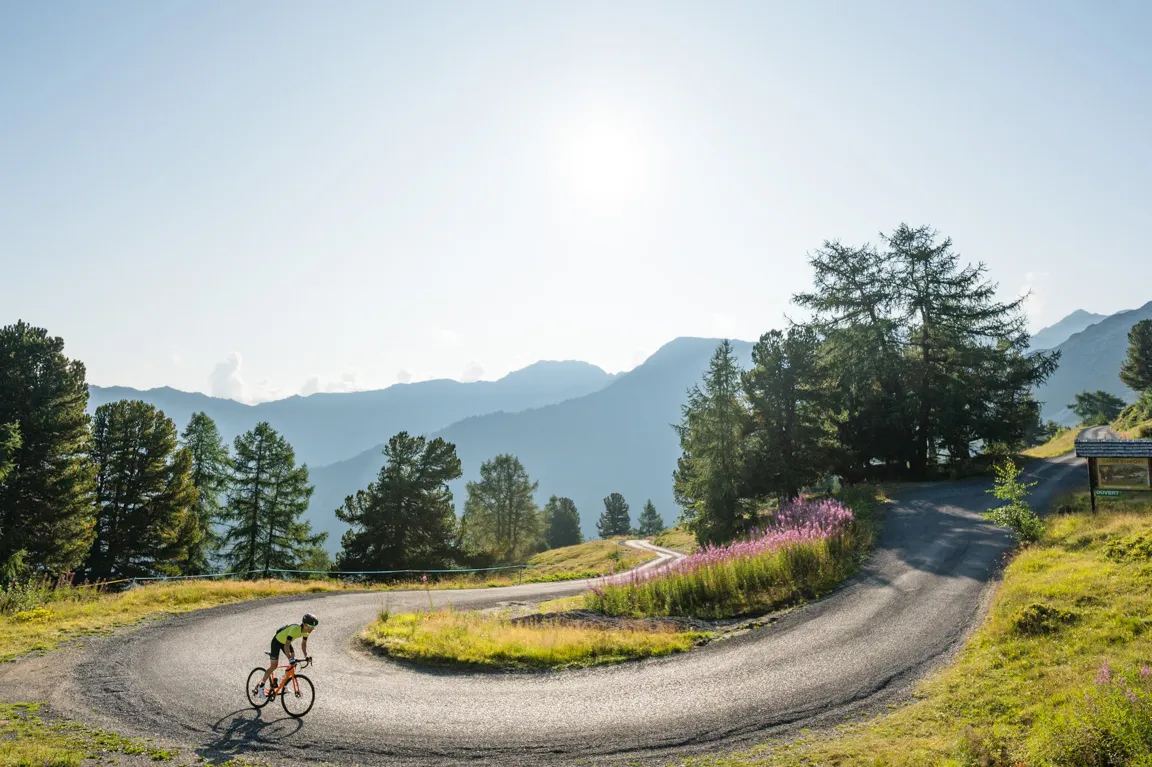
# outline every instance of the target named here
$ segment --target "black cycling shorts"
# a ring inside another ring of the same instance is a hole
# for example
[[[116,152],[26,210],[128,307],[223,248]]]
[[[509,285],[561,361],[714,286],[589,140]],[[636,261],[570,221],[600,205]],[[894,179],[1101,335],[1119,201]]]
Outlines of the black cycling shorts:
[[[273,637],[270,650],[272,658],[272,660],[278,660],[281,652],[285,645]]]

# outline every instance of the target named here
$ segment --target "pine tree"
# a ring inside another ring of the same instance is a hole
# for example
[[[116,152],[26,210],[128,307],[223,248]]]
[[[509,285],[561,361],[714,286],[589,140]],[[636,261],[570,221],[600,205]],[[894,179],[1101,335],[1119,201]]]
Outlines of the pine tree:
[[[197,490],[197,500],[195,506],[195,521],[199,534],[197,541],[189,547],[182,569],[186,574],[199,574],[207,572],[210,558],[220,546],[221,540],[216,528],[222,509],[221,497],[228,486],[231,464],[227,448],[214,421],[205,412],[197,412],[192,415],[181,437],[183,445],[190,451],[192,459],[191,481]]]
[[[525,468],[516,456],[503,454],[481,464],[480,481],[467,483],[467,496],[461,521],[462,538],[466,549],[471,552],[489,554],[501,561],[521,561],[537,538],[539,519],[533,497],[539,482],[532,482]]]
[[[731,344],[725,339],[716,350],[704,379],[704,389],[694,385],[689,391],[687,404],[682,407],[682,423],[675,426],[682,450],[674,475],[674,497],[683,510],[683,518],[688,529],[694,533],[701,544],[726,542],[750,528],[752,519],[741,499],[741,481],[744,470],[743,437],[748,415],[740,394],[740,372]]]
[[[306,465],[296,466],[293,448],[266,422],[261,422],[252,430],[235,438],[234,447],[233,472],[228,495],[228,503],[221,517],[229,526],[224,536],[225,558],[234,572],[245,573],[257,571],[266,575],[273,569],[296,569],[300,562],[314,555],[314,549],[326,539],[327,533],[313,534],[309,523],[300,519],[307,507],[313,488],[308,482],[308,471]]]
[[[1122,365],[1120,376],[1123,383],[1135,391],[1142,393],[1152,391],[1152,320],[1145,319],[1135,324],[1128,333],[1129,345],[1126,358]]]
[[[597,523],[597,530],[602,540],[617,536],[629,535],[631,531],[631,521],[629,513],[629,506],[621,494],[615,492],[604,498],[605,509]]]
[[[1100,390],[1095,392],[1081,392],[1075,395],[1075,401],[1068,406],[1079,418],[1082,425],[1087,426],[1099,426],[1108,424],[1115,420],[1124,408],[1126,403],[1118,397],[1108,392]]]
[[[145,402],[122,400],[97,407],[94,420],[92,453],[96,466],[96,497],[97,509],[95,533],[84,569],[87,578],[94,580],[180,574],[179,562],[186,559],[188,549],[200,535],[193,523],[196,490],[191,481],[192,457],[187,450],[178,446],[176,426],[163,413]]]
[[[352,527],[342,535],[342,548],[337,557],[337,567],[342,570],[364,570],[437,569],[448,566],[452,562],[456,522],[452,493],[447,483],[461,476],[461,465],[453,444],[437,438],[430,441],[401,432],[390,439],[383,452],[387,459],[377,478],[368,488],[346,498],[343,506],[336,510],[336,516]]]
[[[658,513],[650,498],[648,499],[638,520],[638,533],[640,537],[650,537],[659,533],[665,529],[665,525],[662,518]]]
[[[546,542],[549,548],[557,548],[575,545],[583,543],[583,536],[580,526],[580,520],[578,511],[574,503],[570,498],[552,495],[549,500],[543,512],[545,535]]]
[[[0,570],[13,573],[15,560],[25,561],[32,568],[63,573],[81,564],[91,545],[95,515],[93,466],[89,456],[91,441],[88,417],[85,412],[88,398],[84,364],[64,357],[64,340],[50,337],[45,330],[20,322],[0,329],[0,424],[18,424],[21,445],[13,451],[12,467],[0,491]]]
[[[835,433],[831,422],[832,400],[830,375],[820,353],[820,339],[813,328],[793,325],[786,333],[772,331],[763,335],[753,350],[753,368],[743,374],[743,386],[751,411],[747,450],[746,496],[757,498],[773,496],[782,501],[794,500],[803,487],[831,471],[834,463]]]

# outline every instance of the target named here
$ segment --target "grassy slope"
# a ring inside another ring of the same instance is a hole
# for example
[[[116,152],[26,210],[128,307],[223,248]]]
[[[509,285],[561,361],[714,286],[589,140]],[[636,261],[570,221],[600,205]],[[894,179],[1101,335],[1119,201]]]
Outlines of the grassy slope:
[[[550,550],[535,555],[527,562],[533,568],[525,573],[525,581],[558,577],[573,578],[594,577],[607,574],[612,571],[620,572],[654,559],[658,556],[655,552],[628,547],[623,544],[624,538],[592,541],[578,545]]]
[[[365,643],[391,656],[425,664],[464,667],[558,669],[620,662],[631,659],[664,655],[689,649],[706,634],[646,629],[608,629],[546,623],[535,625],[517,625],[502,617],[448,609],[430,613],[384,615],[360,634]]]
[[[1079,703],[1103,661],[1128,669],[1152,657],[1152,585],[1148,561],[1115,562],[1104,555],[1107,544],[1137,533],[1152,533],[1152,508],[1145,497],[1106,501],[1097,517],[1082,511],[1050,518],[1049,528],[1041,542],[1022,551],[1008,567],[987,619],[963,649],[955,663],[921,682],[910,705],[864,724],[845,725],[832,735],[811,736],[791,744],[763,747],[746,754],[692,761],[688,763],[723,765],[893,765],[1037,765],[1049,763],[1034,753],[1051,734],[1052,719]],[[1030,605],[1043,605],[1067,612],[1072,622],[1051,624],[1052,633],[1028,634],[1023,629]],[[1076,498],[1076,508],[1084,509],[1084,495]]]
[[[1053,458],[1071,452],[1075,449],[1075,440],[1080,429],[1067,429],[1062,431],[1045,444],[1033,447],[1023,451],[1022,455],[1029,458]]]
[[[109,633],[114,629],[155,615],[179,613],[242,601],[284,595],[343,590],[339,584],[324,582],[288,582],[269,580],[265,581],[189,581],[145,586],[115,594],[98,594],[89,589],[68,589],[65,597],[10,615],[0,615],[0,663],[29,652],[54,650],[65,642],[88,635]]]
[[[655,545],[688,554],[695,553],[699,547],[694,535],[680,527],[675,527],[667,529],[653,537],[652,541]]]

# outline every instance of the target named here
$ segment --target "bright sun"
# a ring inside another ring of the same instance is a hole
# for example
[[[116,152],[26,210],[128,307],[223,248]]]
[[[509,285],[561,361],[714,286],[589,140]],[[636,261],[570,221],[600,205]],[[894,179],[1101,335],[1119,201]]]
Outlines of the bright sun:
[[[640,201],[650,193],[652,181],[651,145],[635,123],[616,115],[598,113],[576,123],[564,137],[558,153],[558,170],[564,185],[578,200],[580,204],[601,208],[619,209]]]

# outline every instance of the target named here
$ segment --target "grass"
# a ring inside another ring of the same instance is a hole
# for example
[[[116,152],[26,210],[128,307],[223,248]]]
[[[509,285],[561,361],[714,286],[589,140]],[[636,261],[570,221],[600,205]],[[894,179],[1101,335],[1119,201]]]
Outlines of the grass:
[[[596,577],[633,568],[658,556],[655,552],[624,546],[623,538],[593,541],[572,546],[554,549],[534,555],[527,563],[533,568],[525,572],[525,581],[530,582],[551,577],[562,577],[569,579]]]
[[[686,651],[709,635],[703,633],[644,628],[602,628],[547,622],[536,624],[515,624],[503,617],[446,609],[433,612],[383,615],[360,634],[366,644],[390,656],[424,664],[472,668],[507,669],[558,669],[613,663]]]
[[[707,549],[659,574],[609,583],[594,588],[585,594],[585,608],[611,616],[644,617],[677,616],[714,619],[761,613],[824,595],[857,569],[871,545],[874,533],[873,513],[880,500],[879,490],[868,485],[844,490],[858,518],[846,523],[838,522],[813,539],[798,539],[793,533],[832,510],[846,513],[840,504],[805,503],[795,507],[795,519],[784,532],[768,532],[747,545],[741,544],[732,549]]]
[[[102,759],[114,754],[141,755],[158,762],[171,760],[176,754],[156,747],[143,740],[127,738],[85,726],[76,722],[49,715],[42,705],[34,703],[0,704],[0,767],[79,767],[86,760]]]
[[[653,537],[652,542],[658,546],[687,554],[693,554],[699,549],[698,543],[694,535],[681,527],[677,526],[665,530]]]
[[[262,580],[258,581],[189,581],[153,584],[118,593],[100,593],[96,589],[68,588],[56,590],[54,598],[8,615],[0,615],[0,663],[30,652],[46,652],[57,648],[66,642],[89,635],[110,633],[115,628],[135,623],[155,615],[181,613],[226,604],[268,597],[343,590],[343,586],[335,582]]]
[[[1097,516],[1087,512],[1086,494],[1080,493],[1056,506],[1073,512],[1053,516],[1041,541],[1022,550],[1008,567],[987,618],[963,648],[956,662],[920,683],[911,704],[866,723],[841,726],[833,734],[808,735],[793,743],[762,746],[748,753],[688,761],[692,765],[779,765],[838,765],[1037,767],[1048,765],[1091,765],[1152,764],[1152,743],[1135,743],[1148,729],[1152,692],[1137,679],[1140,667],[1152,658],[1152,536],[1152,507],[1146,498],[1105,499]],[[1095,683],[1105,662],[1128,673],[1130,686]]]
[[[1075,441],[1080,429],[1064,429],[1043,445],[1032,447],[1021,452],[1024,457],[1036,459],[1052,458],[1072,452],[1075,448]]]

